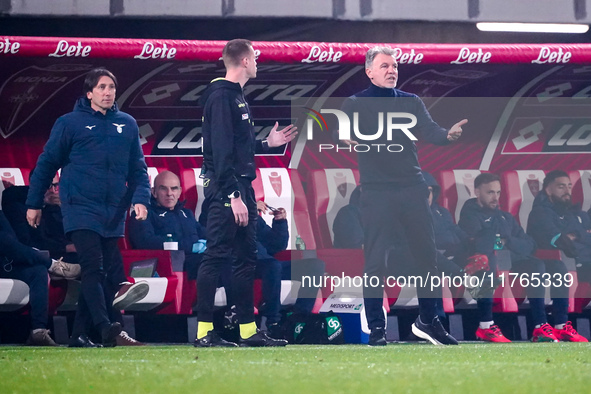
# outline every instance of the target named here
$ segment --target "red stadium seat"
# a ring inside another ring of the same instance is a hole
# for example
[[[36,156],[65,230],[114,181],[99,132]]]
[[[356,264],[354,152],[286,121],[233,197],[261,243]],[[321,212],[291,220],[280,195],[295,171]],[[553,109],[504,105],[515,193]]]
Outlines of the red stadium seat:
[[[2,201],[2,192],[7,188],[13,186],[21,186],[29,184],[30,169],[10,168],[0,168],[0,205]]]
[[[357,169],[325,169],[323,170],[314,170],[309,174],[308,189],[310,192],[308,196],[312,223],[315,235],[320,247],[327,248],[331,248],[333,244],[333,223],[338,211],[349,203],[350,195],[359,183],[359,173]]]
[[[150,291],[146,297],[130,307],[126,311],[154,311],[159,314],[178,314],[180,309],[180,303],[178,281],[177,274],[173,272],[171,256],[170,252],[157,250],[127,250],[122,252],[124,268],[125,273],[129,272],[131,263],[138,261],[154,258],[158,259],[156,270],[158,277],[148,278],[137,278],[137,280],[144,280],[148,282],[150,286]]]
[[[441,188],[439,200],[440,205],[449,210],[456,223],[459,221],[460,213],[463,206],[466,201],[474,197],[474,179],[482,172],[478,170],[446,170],[439,173],[438,182]]]

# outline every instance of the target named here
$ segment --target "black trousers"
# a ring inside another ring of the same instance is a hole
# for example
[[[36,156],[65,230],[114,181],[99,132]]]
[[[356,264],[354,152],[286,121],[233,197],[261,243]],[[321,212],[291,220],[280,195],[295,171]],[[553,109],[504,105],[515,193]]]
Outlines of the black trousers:
[[[409,247],[415,262],[413,267],[414,273],[426,279],[428,275],[438,275],[436,260],[436,250],[432,218],[428,202],[429,191],[425,182],[417,185],[401,188],[375,188],[363,186],[361,197],[361,212],[364,231],[364,248],[365,262],[364,273],[369,277],[375,276],[379,278],[379,286],[364,286],[365,310],[369,328],[385,327],[385,319],[382,310],[384,283],[383,278],[386,273],[388,253],[396,253],[392,249],[396,235],[400,230],[404,232],[409,243]],[[436,299],[441,297],[441,289],[437,288],[431,292],[429,287],[417,285],[417,292],[419,299],[419,308],[421,320],[429,324],[436,315]]]
[[[76,337],[83,333],[87,333],[92,326],[101,329],[107,326],[113,321],[120,321],[121,315],[112,309],[112,302],[121,282],[126,280],[123,271],[122,258],[118,246],[118,238],[105,238],[90,230],[76,230],[71,233],[70,237],[76,248],[81,266],[81,289],[74,324],[72,336]]]
[[[254,322],[253,284],[256,264],[256,223],[257,213],[255,197],[250,181],[240,179],[240,185],[241,197],[248,209],[249,222],[247,226],[241,227],[236,224],[229,200],[227,196],[223,196],[212,181],[205,190],[205,197],[208,201],[207,220],[207,247],[200,265],[197,278],[197,292],[198,296],[197,305],[198,321],[213,322],[213,314],[216,289],[221,276],[232,273],[231,298],[237,309],[237,317],[240,324]]]
[[[10,262],[0,258],[0,278],[15,279],[25,282],[29,287],[29,299],[31,319],[31,329],[47,328],[48,312],[48,268],[40,264],[31,265],[23,262]]]

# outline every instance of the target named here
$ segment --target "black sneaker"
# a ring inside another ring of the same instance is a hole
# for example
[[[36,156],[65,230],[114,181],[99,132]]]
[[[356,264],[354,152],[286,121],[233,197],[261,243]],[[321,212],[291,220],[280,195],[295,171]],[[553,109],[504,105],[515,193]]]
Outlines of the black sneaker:
[[[283,329],[279,323],[274,323],[267,326],[267,336],[274,339],[285,339]]]
[[[84,348],[99,348],[103,346],[99,344],[96,344],[90,340],[86,334],[81,334],[80,336],[76,337],[77,338],[72,337],[69,342],[69,347]]]
[[[271,338],[264,332],[257,329],[257,333],[246,339],[240,338],[240,347],[278,347],[285,346],[289,343],[283,339],[277,339]]]
[[[385,329],[381,327],[379,327],[371,330],[369,337],[368,345],[371,346],[386,346],[387,342],[385,336]]]
[[[101,335],[102,337],[102,341],[103,347],[116,347],[116,340],[117,336],[121,333],[122,327],[119,322],[115,322],[102,329]]]
[[[207,333],[207,335],[201,339],[197,339],[193,342],[195,347],[235,347],[239,346],[236,343],[227,341],[223,339],[213,330],[212,330]]]
[[[453,337],[445,330],[440,321],[439,317],[435,316],[431,324],[424,324],[418,316],[415,322],[412,326],[412,331],[414,335],[422,339],[428,340],[435,345],[458,345],[457,340]]]

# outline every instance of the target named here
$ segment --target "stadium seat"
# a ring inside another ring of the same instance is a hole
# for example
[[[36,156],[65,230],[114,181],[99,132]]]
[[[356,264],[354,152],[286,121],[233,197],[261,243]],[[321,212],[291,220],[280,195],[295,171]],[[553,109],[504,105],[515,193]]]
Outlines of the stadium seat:
[[[154,311],[159,314],[176,314],[180,313],[180,297],[179,280],[173,271],[171,255],[170,251],[150,250],[127,250],[122,252],[125,273],[129,272],[131,263],[138,261],[157,258],[156,272],[159,277],[143,278],[137,278],[137,280],[147,281],[150,286],[150,291],[146,297],[130,307],[125,311]]]
[[[546,172],[541,170],[518,170],[516,171],[509,171],[502,174],[502,190],[500,202],[502,209],[508,211],[513,215],[524,230],[526,230],[528,217],[532,209],[534,200],[536,196],[542,188],[542,183],[545,176]]]
[[[440,205],[449,210],[456,223],[459,221],[461,209],[466,201],[474,197],[474,180],[482,172],[478,170],[444,170],[439,173],[437,179],[441,189],[439,200]]]
[[[535,197],[542,189],[543,180],[547,172],[540,170],[519,170],[506,172],[502,175],[503,189],[501,200],[501,204],[506,207],[506,210],[513,214],[524,229],[527,230],[527,221],[532,208]],[[566,265],[568,270],[573,276],[574,283],[569,290],[569,312],[575,311],[575,294],[578,282],[576,268],[573,259],[568,258],[559,250],[544,250],[538,249],[535,255],[541,259],[550,259],[563,261]],[[569,174],[573,183],[573,201],[581,201],[583,194],[580,179],[582,175],[578,172],[571,172]],[[525,291],[518,285],[512,288],[518,302],[525,300]],[[550,301],[549,293],[546,298],[548,304]],[[580,305],[583,300],[579,300]]]
[[[11,186],[21,186],[29,184],[30,169],[10,168],[0,168],[0,207],[2,200],[2,192],[7,188]]]
[[[349,204],[350,195],[359,183],[359,171],[356,169],[323,169],[311,171],[308,181],[308,200],[311,214],[310,216],[316,239],[320,247],[325,248],[332,248],[334,237],[332,225],[339,210],[343,207]]]
[[[16,311],[28,305],[29,299],[29,288],[27,284],[19,280],[11,279],[0,279],[0,312],[9,312]]]

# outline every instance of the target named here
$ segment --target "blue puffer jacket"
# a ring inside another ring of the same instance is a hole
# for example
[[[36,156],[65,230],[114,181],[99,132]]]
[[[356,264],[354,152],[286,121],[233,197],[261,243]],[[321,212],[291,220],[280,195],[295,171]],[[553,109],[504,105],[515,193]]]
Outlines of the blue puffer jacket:
[[[184,208],[184,202],[178,202],[172,211],[159,205],[153,197],[151,203],[148,207],[149,212],[147,220],[143,221],[139,221],[135,220],[135,213],[132,213],[132,219],[129,223],[129,236],[133,249],[162,249],[168,234],[171,234],[174,240],[179,242],[179,250],[183,250],[187,253],[192,253],[193,244],[197,242],[201,239],[205,239],[205,231],[196,220],[193,214],[189,209]]]
[[[505,248],[509,250],[511,254],[511,261],[514,262],[526,259],[533,255],[536,249],[536,245],[532,237],[526,234],[521,227],[510,213],[498,209],[491,209],[487,207],[481,207],[478,203],[476,198],[472,198],[465,202],[460,213],[460,219],[458,224],[468,235],[473,240],[476,253],[486,254],[491,260],[493,255],[496,233],[506,240]]]
[[[575,250],[567,250],[568,254],[576,255],[577,260],[586,262],[591,261],[591,234],[587,231],[591,229],[591,225],[588,215],[575,205],[569,207],[562,207],[552,203],[545,192],[541,191],[536,197],[534,201],[532,210],[529,215],[527,233],[531,235],[541,249],[553,249],[557,247],[563,250],[568,246]],[[558,242],[558,237],[567,234],[573,234],[577,239],[573,242],[564,243]]]
[[[105,115],[93,110],[88,99],[82,97],[77,100],[74,111],[59,118],[52,129],[51,134],[36,165],[26,203],[29,208],[40,209],[43,204],[43,197],[58,169],[62,168],[60,183],[60,196],[64,227],[66,233],[81,229],[92,230],[104,237],[122,237],[124,233],[124,219],[131,203],[148,205],[150,201],[150,191],[146,165],[139,141],[139,131],[136,121],[129,115],[118,110],[116,103]]]

